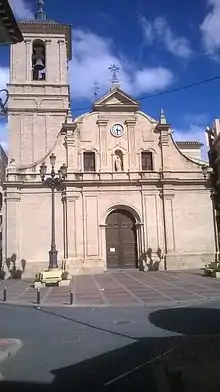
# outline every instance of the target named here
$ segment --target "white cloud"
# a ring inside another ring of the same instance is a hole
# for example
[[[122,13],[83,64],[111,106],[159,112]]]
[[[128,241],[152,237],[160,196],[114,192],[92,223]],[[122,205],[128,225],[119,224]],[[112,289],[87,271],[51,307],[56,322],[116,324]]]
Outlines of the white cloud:
[[[140,20],[141,26],[143,31],[146,44],[150,45],[154,43],[154,42],[162,44],[165,49],[169,52],[176,56],[181,58],[188,59],[192,54],[192,50],[189,41],[185,37],[179,36],[174,32],[173,32],[166,19],[162,17],[157,17],[151,21],[147,20],[145,17],[141,17]]]
[[[203,44],[207,54],[215,58],[220,48],[220,22],[219,24],[220,16],[220,0],[207,0],[208,5],[212,7],[210,11],[206,16],[200,26],[200,32],[201,30]]]
[[[20,20],[24,20],[28,19],[29,20],[34,18],[34,14],[31,9],[30,4],[31,3],[26,0],[9,0],[10,5],[15,15],[15,19],[16,18]]]
[[[198,124],[196,125],[202,124],[204,124],[203,125],[209,121],[209,115],[206,113],[191,113],[184,115],[184,120],[189,123],[194,124]]]
[[[117,64],[120,68],[119,78],[122,89],[128,93],[136,96],[143,93],[148,93],[163,89],[167,87],[173,82],[174,78],[172,73],[169,69],[162,67],[149,67],[139,68],[135,64],[131,64],[128,58],[115,54],[114,44],[111,39],[101,37],[92,32],[80,30],[73,31],[73,59],[70,65],[70,80],[72,88],[72,94],[74,98],[83,99],[92,99],[93,95],[93,85],[94,81],[98,81],[100,88],[100,96],[108,90],[111,82],[111,76],[108,67],[112,64]]]

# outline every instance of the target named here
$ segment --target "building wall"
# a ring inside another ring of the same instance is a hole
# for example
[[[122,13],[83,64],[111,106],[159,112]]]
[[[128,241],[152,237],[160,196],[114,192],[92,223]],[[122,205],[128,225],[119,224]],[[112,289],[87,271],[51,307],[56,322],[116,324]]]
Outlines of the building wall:
[[[189,148],[191,147],[185,148],[179,147],[182,153],[186,155],[187,156],[192,157],[190,158],[201,160],[201,148]]]
[[[7,180],[4,186],[6,195],[5,204],[5,214],[4,261],[15,255],[18,264],[25,260],[25,270],[23,276],[30,277],[47,267],[51,236],[51,192],[42,185],[39,173],[40,165],[45,161],[49,173],[51,168],[49,156],[53,151],[57,158],[55,168],[56,174],[63,163],[67,164],[66,193],[61,202],[61,192],[56,192],[56,239],[60,267],[66,249],[65,260],[71,273],[87,273],[97,271],[103,271],[107,268],[106,247],[106,218],[111,211],[121,208],[129,211],[135,218],[138,247],[138,261],[150,248],[155,258],[160,250],[164,258],[159,267],[168,269],[201,267],[213,258],[215,252],[211,201],[209,195],[209,185],[203,174],[201,165],[194,162],[183,154],[173,140],[170,124],[152,118],[141,111],[138,103],[117,87],[112,88],[105,96],[95,103],[90,113],[86,113],[73,120],[68,112],[69,104],[69,88],[67,78],[67,55],[64,42],[64,33],[54,34],[48,32],[45,36],[33,30],[31,34],[24,32],[25,41],[11,50],[11,70],[9,110],[9,154],[11,159],[7,169]],[[36,82],[31,81],[31,46],[34,38],[45,39],[49,75],[46,81]],[[95,152],[96,166],[95,172],[84,172],[84,154],[87,150]],[[153,170],[142,171],[141,156],[142,151],[151,151],[153,158]],[[123,170],[115,171],[116,150],[120,150],[123,157]],[[125,132],[119,137],[113,136],[111,131],[114,124],[121,124]],[[65,215],[67,219],[67,233],[65,233]],[[67,206],[67,217],[64,213]]]

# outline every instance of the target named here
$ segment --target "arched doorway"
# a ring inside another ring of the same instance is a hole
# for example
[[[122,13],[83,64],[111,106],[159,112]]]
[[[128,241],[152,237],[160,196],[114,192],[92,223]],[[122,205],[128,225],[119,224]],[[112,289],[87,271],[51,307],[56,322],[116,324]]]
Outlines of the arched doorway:
[[[107,268],[137,268],[137,235],[136,231],[135,218],[128,210],[118,209],[111,212],[108,216],[106,220],[106,234],[107,256]]]

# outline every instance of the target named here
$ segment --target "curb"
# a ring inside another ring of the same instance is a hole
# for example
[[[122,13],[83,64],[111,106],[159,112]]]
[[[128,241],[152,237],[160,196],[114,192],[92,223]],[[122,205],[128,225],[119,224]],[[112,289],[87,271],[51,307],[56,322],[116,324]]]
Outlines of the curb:
[[[7,339],[0,339],[0,364],[6,359],[10,356],[15,355],[17,352],[22,346],[22,341],[18,339],[9,339],[5,338]]]
[[[186,307],[203,304],[204,303],[215,302],[220,303],[220,298],[215,297],[209,298],[211,297],[204,297],[200,299],[187,300],[181,301],[182,300],[170,301],[160,301],[157,303],[152,304],[148,303],[142,303],[144,304],[139,303],[123,304],[99,304],[95,303],[85,304],[86,303],[76,304],[63,303],[43,302],[43,301],[39,304],[31,302],[21,301],[16,300],[12,301],[9,300],[5,302],[0,299],[0,306],[10,306],[27,307],[36,309],[45,308],[73,308],[71,309],[82,308],[129,308],[133,307],[138,308],[145,308],[149,309],[169,307],[169,308]]]

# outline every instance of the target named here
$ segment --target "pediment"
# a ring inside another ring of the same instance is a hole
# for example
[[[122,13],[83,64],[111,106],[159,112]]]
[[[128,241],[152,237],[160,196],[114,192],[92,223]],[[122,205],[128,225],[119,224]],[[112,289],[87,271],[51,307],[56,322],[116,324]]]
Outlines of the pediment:
[[[96,110],[114,110],[118,111],[118,110],[122,111],[127,110],[138,110],[140,105],[139,106],[139,102],[133,99],[119,88],[115,88],[112,90],[98,101],[94,103],[94,105],[93,109]]]

